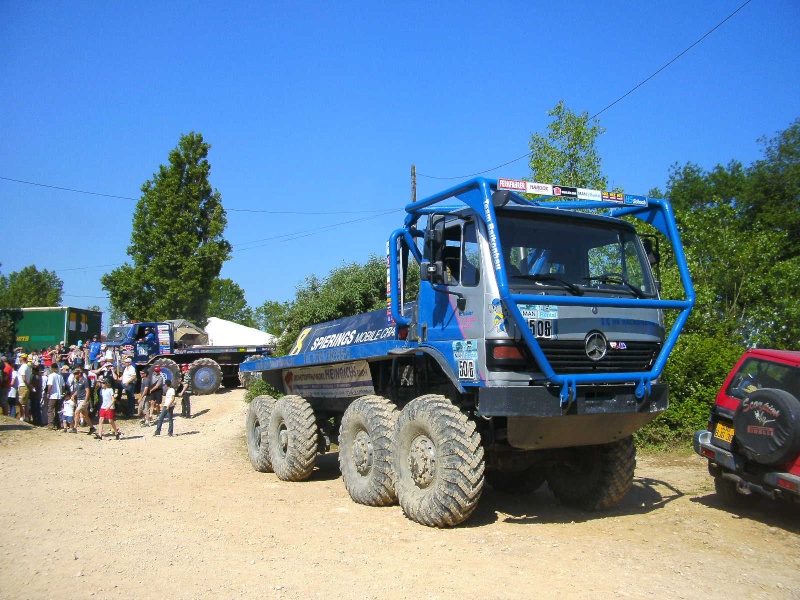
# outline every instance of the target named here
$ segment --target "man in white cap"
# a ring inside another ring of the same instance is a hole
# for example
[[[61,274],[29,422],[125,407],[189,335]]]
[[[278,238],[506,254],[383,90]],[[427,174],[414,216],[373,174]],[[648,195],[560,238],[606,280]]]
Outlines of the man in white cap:
[[[123,361],[124,367],[121,378],[122,389],[126,396],[126,412],[129,417],[134,415],[136,410],[135,393],[135,387],[137,379],[137,373],[130,357],[126,357]]]

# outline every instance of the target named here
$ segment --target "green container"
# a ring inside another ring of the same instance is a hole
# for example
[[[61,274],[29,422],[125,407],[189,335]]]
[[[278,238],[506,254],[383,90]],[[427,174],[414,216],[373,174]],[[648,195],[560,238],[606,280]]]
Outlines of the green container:
[[[37,307],[20,309],[3,309],[3,313],[10,314],[15,323],[16,338],[15,347],[22,347],[25,351],[38,350],[63,342],[68,346],[75,344],[79,341],[85,342],[90,341],[94,335],[100,336],[101,332],[102,312],[70,307]]]

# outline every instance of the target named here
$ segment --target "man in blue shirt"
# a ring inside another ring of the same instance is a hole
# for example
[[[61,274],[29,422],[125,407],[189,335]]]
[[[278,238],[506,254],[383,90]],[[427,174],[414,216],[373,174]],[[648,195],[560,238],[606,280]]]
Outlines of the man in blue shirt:
[[[92,365],[92,369],[95,370],[99,368],[99,357],[101,350],[101,343],[98,339],[98,335],[94,335],[90,344],[89,345],[89,361]]]

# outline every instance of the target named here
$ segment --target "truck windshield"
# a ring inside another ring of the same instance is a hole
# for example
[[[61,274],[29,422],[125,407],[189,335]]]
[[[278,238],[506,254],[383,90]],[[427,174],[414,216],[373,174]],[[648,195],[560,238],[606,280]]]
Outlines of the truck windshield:
[[[549,288],[577,295],[594,292],[601,293],[629,294],[638,297],[655,296],[656,289],[644,250],[636,233],[623,226],[616,226],[612,223],[544,218],[540,215],[503,214],[498,211],[498,226],[511,292],[527,293],[533,288]]]
[[[130,328],[129,324],[125,326],[112,326],[107,336],[107,341],[112,342],[119,342],[125,340],[128,335]]]

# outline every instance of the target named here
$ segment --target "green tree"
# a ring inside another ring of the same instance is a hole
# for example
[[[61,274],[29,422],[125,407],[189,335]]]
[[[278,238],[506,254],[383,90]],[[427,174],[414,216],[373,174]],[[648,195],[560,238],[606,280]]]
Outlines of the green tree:
[[[46,270],[38,271],[36,267],[32,265],[23,268],[20,272],[12,272],[9,276],[0,275],[0,308],[19,308],[53,306],[61,306],[63,290],[63,283],[54,272]]]
[[[314,275],[307,277],[303,283],[298,286],[295,299],[292,303],[286,316],[286,329],[279,341],[278,354],[284,354],[290,350],[302,328],[314,324],[386,307],[386,259],[372,255],[365,264],[351,263],[333,269],[323,280]]]
[[[220,318],[250,327],[254,326],[253,312],[246,301],[243,289],[230,279],[217,278],[212,284],[207,316]]]
[[[596,148],[596,139],[606,131],[596,119],[590,122],[588,113],[583,112],[578,116],[566,107],[564,100],[560,100],[552,110],[547,111],[548,116],[553,117],[553,121],[548,125],[546,134],[532,133],[529,144],[531,155],[529,165],[531,172],[531,179],[541,182],[603,190],[607,188],[607,179],[602,172],[601,158]]]
[[[292,305],[287,302],[281,303],[276,301],[268,300],[254,310],[254,314],[255,326],[261,330],[269,333],[278,337],[282,335],[287,326],[288,314]]]
[[[178,146],[169,153],[169,165],[161,165],[157,173],[142,186],[142,195],[135,210],[130,244],[127,251],[132,261],[103,276],[100,281],[109,294],[112,311],[129,319],[156,320],[183,318],[196,322],[205,322],[213,283],[218,278],[222,265],[230,256],[231,246],[223,237],[226,221],[220,193],[209,184],[210,164],[207,159],[210,145],[204,142],[201,134],[193,133],[181,136]]]

